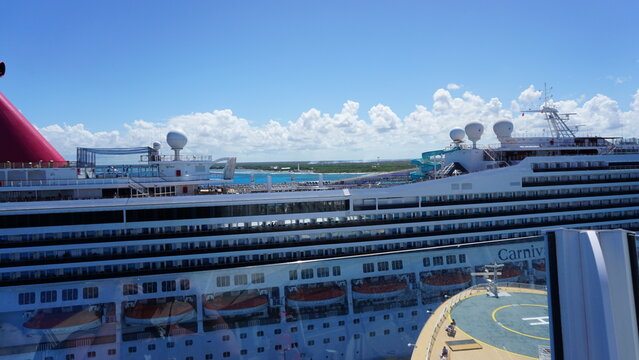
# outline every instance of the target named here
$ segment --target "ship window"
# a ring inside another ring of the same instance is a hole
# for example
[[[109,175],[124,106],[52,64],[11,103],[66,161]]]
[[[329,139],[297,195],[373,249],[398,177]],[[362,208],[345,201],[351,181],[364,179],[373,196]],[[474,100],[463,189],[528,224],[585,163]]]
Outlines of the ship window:
[[[290,270],[289,273],[289,279],[292,280],[297,280],[297,270]]]
[[[230,357],[230,352],[226,351],[228,352],[223,352],[223,357],[226,358]]]
[[[216,278],[217,284],[218,287],[222,287],[229,286],[230,284],[230,277],[228,276],[220,276]]]
[[[143,293],[156,293],[157,291],[157,283],[155,282],[148,282],[142,284]]]
[[[354,335],[354,339],[358,339],[362,336],[361,335],[357,333],[355,334]]]
[[[185,344],[186,346],[190,346],[193,345],[193,340],[189,339],[190,340],[185,340]]]
[[[116,349],[108,349],[108,355],[115,355],[116,353]]]
[[[248,278],[246,274],[236,274],[234,277],[235,286],[236,285],[246,285],[248,282]]]
[[[260,283],[264,283],[265,281],[264,273],[256,273],[251,275],[251,282],[254,284]]]
[[[135,353],[137,350],[137,348],[135,347],[129,347],[128,350],[129,353]]]
[[[241,355],[246,355],[247,354],[247,350],[246,349],[242,349],[240,352]]]
[[[264,332],[262,331],[258,331],[256,335],[259,337],[260,337],[264,336]]]
[[[400,333],[404,332],[404,328],[402,327],[401,327],[397,329],[398,333]]]
[[[67,354],[65,358],[67,360],[73,360],[75,359],[75,355],[73,354]]]
[[[91,351],[87,353],[87,357],[91,358],[96,357],[96,353],[95,351]]]
[[[20,305],[33,304],[35,303],[35,293],[33,292],[29,292],[25,293],[19,293],[19,303]]]
[[[441,256],[436,256],[434,257],[433,258],[433,264],[434,266],[443,265],[443,257]]]
[[[367,263],[363,264],[363,272],[365,273],[369,273],[374,271],[374,264],[372,263]]]
[[[156,345],[154,344],[149,344],[147,348],[148,348],[149,351],[155,350],[156,349]]]
[[[98,287],[86,287],[88,288],[83,288],[83,297],[84,299],[97,298],[98,296]]]
[[[307,328],[307,330],[313,330],[314,329],[314,325],[308,325]]]
[[[258,347],[257,350],[258,353],[260,353],[264,352],[264,347]]]
[[[323,323],[323,328],[329,328],[330,327],[330,323]]]
[[[247,338],[247,334],[245,333],[241,333],[240,336],[241,339],[243,339]]]
[[[376,333],[374,332],[370,332],[369,335],[369,337],[375,337],[376,335]]]
[[[306,279],[313,278],[313,269],[304,269],[301,271],[301,275],[302,279]]]
[[[205,360],[213,360],[213,354],[209,354],[211,353],[205,355]]]
[[[464,254],[459,254],[459,263],[465,263],[466,261],[466,255]]]
[[[40,293],[41,297],[40,303],[46,303],[53,302],[57,301],[57,292],[54,290],[50,291],[44,291]]]
[[[229,341],[230,339],[230,335],[224,335],[222,338],[223,341]]]
[[[189,279],[181,279],[180,282],[180,289],[183,290],[189,290],[190,288],[190,283]]]
[[[338,322],[338,326],[344,326],[345,325],[345,321],[341,320]]]
[[[330,338],[324,338],[323,341],[324,344],[326,344],[330,343]]]
[[[389,269],[388,264],[388,262],[379,262],[377,263],[378,269],[378,271],[385,271]]]
[[[65,301],[77,300],[78,296],[78,290],[76,289],[63,289],[62,292],[62,300]]]
[[[447,255],[446,258],[446,263],[449,264],[455,264],[456,262],[456,256],[454,255]]]
[[[169,280],[171,281],[162,281],[162,291],[165,292],[175,291],[176,289],[176,282],[173,280]]]
[[[281,334],[281,329],[275,329],[274,332],[274,334]]]
[[[328,277],[329,275],[329,268],[327,267],[317,268],[317,276],[321,278],[322,277]]]
[[[296,332],[297,332],[298,328],[296,327],[291,327],[290,331],[291,333]]]
[[[390,319],[390,315],[387,314],[383,316],[384,320],[389,320]]]
[[[308,346],[314,346],[315,343],[314,340],[310,340],[307,342]]]
[[[396,260],[392,261],[392,269],[394,270],[398,270],[403,269],[403,264],[401,260]]]
[[[390,334],[390,330],[386,329],[385,331],[384,329],[384,335],[389,335]]]
[[[425,257],[424,259],[423,257],[423,266],[425,267],[429,267],[430,265],[430,259],[429,257]]]
[[[354,319],[353,320],[353,324],[358,324],[360,323],[360,319],[358,318]]]
[[[138,289],[136,284],[124,284],[123,287],[123,295],[134,295],[138,293]]]
[[[418,328],[418,326],[414,325],[412,327],[411,325],[411,330],[417,330]]]
[[[340,266],[333,266],[332,273],[333,271],[333,276],[340,276],[341,274],[341,270]]]

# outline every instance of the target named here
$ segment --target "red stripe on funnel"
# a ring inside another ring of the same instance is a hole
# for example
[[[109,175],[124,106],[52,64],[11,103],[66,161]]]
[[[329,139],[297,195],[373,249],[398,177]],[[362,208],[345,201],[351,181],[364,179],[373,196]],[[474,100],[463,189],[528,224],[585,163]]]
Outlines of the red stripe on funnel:
[[[0,91],[0,161],[20,162],[55,161],[64,161],[64,159],[58,152],[40,133],[10,102]]]

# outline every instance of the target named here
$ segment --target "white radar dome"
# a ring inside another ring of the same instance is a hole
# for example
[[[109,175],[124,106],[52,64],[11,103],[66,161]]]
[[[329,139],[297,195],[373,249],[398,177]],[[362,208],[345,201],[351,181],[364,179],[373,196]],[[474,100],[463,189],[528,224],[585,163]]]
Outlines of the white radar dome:
[[[179,150],[183,149],[185,145],[186,145],[188,140],[186,135],[183,132],[179,131],[170,131],[167,135],[166,141],[171,148],[175,150]]]
[[[472,141],[474,146],[477,141],[480,140],[481,136],[483,135],[484,127],[482,124],[476,121],[475,121],[468,123],[465,127],[465,132],[469,140]]]
[[[161,143],[156,141],[154,143],[153,141],[152,148],[157,151],[160,150],[161,146]]]
[[[449,135],[452,140],[453,141],[457,143],[463,141],[465,137],[466,133],[465,133],[464,129],[457,127],[450,130]]]
[[[514,126],[512,122],[508,120],[501,120],[496,122],[493,126],[493,130],[498,139],[505,138],[510,138],[512,134]]]

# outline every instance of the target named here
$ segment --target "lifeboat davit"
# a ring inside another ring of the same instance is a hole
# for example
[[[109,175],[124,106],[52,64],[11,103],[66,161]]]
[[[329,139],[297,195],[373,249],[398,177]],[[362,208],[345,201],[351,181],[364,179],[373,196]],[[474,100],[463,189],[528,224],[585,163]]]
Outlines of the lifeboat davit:
[[[34,331],[50,332],[59,337],[71,334],[78,331],[84,331],[96,328],[101,325],[101,317],[99,313],[91,309],[84,309],[76,311],[64,311],[54,312],[49,310],[39,311],[22,325],[28,329]]]
[[[470,286],[471,280],[470,274],[462,272],[447,272],[447,273],[431,275],[431,276],[424,278],[421,281],[425,289],[430,290],[444,291],[462,288]]]
[[[353,286],[353,298],[359,300],[368,300],[381,298],[388,299],[396,297],[402,294],[408,287],[406,283],[401,281],[389,281],[387,282],[382,282],[362,283],[362,284]]]
[[[171,301],[163,303],[143,303],[139,302],[134,306],[125,310],[125,319],[128,324],[135,325],[160,325],[175,324],[195,317],[195,309],[190,303],[181,301]]]
[[[288,304],[294,307],[309,307],[326,306],[342,302],[345,297],[345,291],[338,287],[318,287],[314,288],[299,288],[288,295],[287,300]]]
[[[206,301],[203,306],[205,316],[212,318],[222,317],[245,316],[258,313],[265,315],[268,308],[268,296],[260,294],[256,292],[243,292],[238,295],[224,294],[226,295],[216,296],[212,299]]]

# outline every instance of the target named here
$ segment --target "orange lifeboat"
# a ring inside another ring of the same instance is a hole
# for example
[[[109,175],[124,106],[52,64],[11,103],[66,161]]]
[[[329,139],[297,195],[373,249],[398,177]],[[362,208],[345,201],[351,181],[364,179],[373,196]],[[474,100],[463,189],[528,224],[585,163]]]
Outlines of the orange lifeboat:
[[[205,316],[212,318],[231,316],[245,316],[259,313],[265,315],[268,307],[268,296],[260,294],[256,292],[242,292],[238,295],[226,294],[215,297],[206,301],[203,306]]]
[[[22,325],[27,329],[35,331],[51,332],[58,336],[71,334],[78,331],[84,331],[98,327],[101,323],[101,317],[99,313],[91,309],[84,309],[72,311],[55,311],[49,309],[36,312],[27,322]]]
[[[125,319],[128,324],[135,325],[160,325],[175,324],[195,317],[195,310],[192,304],[182,301],[170,301],[162,303],[148,303],[138,302],[132,307],[125,310]]]
[[[389,281],[385,282],[365,282],[361,284],[353,286],[353,298],[359,300],[367,300],[381,298],[387,299],[396,297],[402,294],[408,287],[406,283],[401,281]]]
[[[299,288],[289,294],[287,298],[287,301],[290,306],[297,307],[307,307],[326,306],[342,302],[345,297],[345,291],[340,288],[335,286],[331,287],[319,286],[321,287],[309,288]]]

